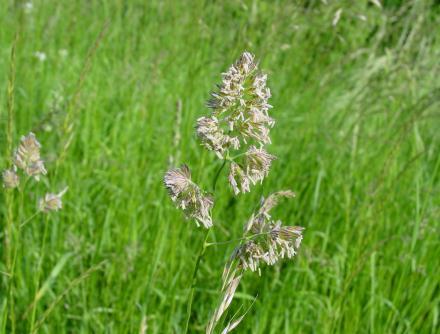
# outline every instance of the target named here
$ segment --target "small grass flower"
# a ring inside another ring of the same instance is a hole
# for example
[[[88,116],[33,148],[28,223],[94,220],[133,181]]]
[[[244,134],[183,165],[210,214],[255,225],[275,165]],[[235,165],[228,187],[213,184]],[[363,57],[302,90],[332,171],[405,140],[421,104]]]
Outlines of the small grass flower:
[[[22,137],[18,149],[15,151],[13,159],[14,165],[23,170],[28,176],[32,176],[38,181],[41,175],[47,174],[44,163],[41,159],[40,154],[41,145],[40,144],[32,132],[25,136]]]
[[[228,180],[236,196],[241,192],[245,193],[250,191],[250,184],[254,185],[258,182],[262,182],[269,172],[272,161],[276,159],[276,157],[270,154],[263,148],[258,149],[252,145],[244,155],[244,160],[241,165],[235,162],[231,162]]]
[[[202,191],[191,179],[191,174],[187,165],[183,165],[179,168],[167,171],[164,177],[164,183],[172,200],[178,208],[182,209],[187,219],[191,218],[195,219],[197,225],[201,224],[206,228],[212,227],[212,219],[210,214],[210,210],[214,205],[212,196]]]
[[[14,166],[13,168],[6,170],[2,173],[3,183],[4,187],[7,188],[17,188],[19,185],[19,177],[17,173],[16,174],[16,169]]]
[[[255,184],[259,181],[262,182],[264,178],[268,175],[272,161],[276,159],[276,157],[270,154],[263,148],[257,149],[255,146],[251,146],[247,152],[246,151],[245,162],[246,174],[252,183]]]
[[[301,243],[303,237],[302,232],[305,228],[298,226],[283,226],[281,221],[273,221],[269,211],[278,204],[281,197],[294,197],[294,193],[290,191],[281,191],[273,194],[263,201],[259,210],[253,214],[244,229],[245,237],[251,231],[250,239],[236,249],[232,256],[233,259],[237,259],[241,268],[245,270],[258,271],[261,260],[268,265],[273,265],[283,258],[291,258],[296,255]]]
[[[63,189],[59,194],[48,193],[43,197],[45,198],[40,199],[38,207],[41,212],[47,213],[51,211],[58,211],[63,208],[62,207],[62,196],[67,192],[68,188]]]

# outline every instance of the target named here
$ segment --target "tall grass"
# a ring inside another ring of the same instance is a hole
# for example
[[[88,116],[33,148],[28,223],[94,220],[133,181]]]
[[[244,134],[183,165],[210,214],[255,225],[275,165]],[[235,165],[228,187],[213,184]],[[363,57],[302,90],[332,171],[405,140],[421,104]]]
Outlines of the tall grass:
[[[0,131],[1,169],[8,167],[8,78],[11,66],[11,50],[17,33],[15,64],[13,145],[18,144],[19,136],[35,130],[42,144],[51,184],[69,184],[64,210],[48,217],[44,261],[40,263],[45,224],[41,217],[23,227],[16,255],[13,297],[8,292],[7,250],[4,246],[8,218],[5,191],[0,192],[1,253],[0,326],[5,333],[30,331],[32,316],[23,317],[41,287],[32,330],[44,333],[132,333],[147,328],[147,333],[181,333],[185,327],[188,291],[196,255],[203,236],[172,207],[161,181],[172,153],[177,165],[184,161],[200,161],[197,179],[212,180],[220,162],[199,147],[193,129],[197,117],[205,113],[204,102],[218,76],[245,49],[257,54],[269,74],[274,117],[278,124],[271,133],[273,144],[268,149],[277,156],[268,179],[251,194],[234,198],[227,184],[217,184],[219,226],[211,237],[219,242],[239,236],[244,223],[262,194],[291,187],[298,197],[276,213],[283,222],[307,227],[299,256],[291,263],[282,265],[256,280],[248,272],[232,306],[233,311],[260,295],[237,331],[241,333],[435,333],[439,325],[439,242],[440,94],[439,61],[440,6],[434,1],[385,1],[381,9],[368,1],[293,1],[229,1],[216,3],[199,1],[96,1],[80,2],[34,1],[31,11],[20,2],[5,0],[0,7],[0,72],[3,84],[0,93]],[[202,332],[218,297],[221,269],[234,245],[224,244],[209,248],[200,267],[189,332]],[[23,215],[32,215],[38,194],[30,189],[23,206]],[[177,102],[181,105],[180,142],[174,147]],[[43,51],[48,58],[42,62],[33,54]],[[333,27],[334,15],[341,8],[340,21]],[[98,47],[93,46],[108,21]],[[54,172],[61,151],[66,153]]]

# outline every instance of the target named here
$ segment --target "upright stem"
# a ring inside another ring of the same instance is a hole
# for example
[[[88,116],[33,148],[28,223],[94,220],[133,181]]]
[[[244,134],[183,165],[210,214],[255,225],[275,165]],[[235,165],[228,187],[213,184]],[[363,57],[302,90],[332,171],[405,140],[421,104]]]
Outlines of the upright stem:
[[[12,241],[14,232],[13,219],[14,221],[13,206],[13,194],[11,189],[5,193],[6,211],[6,234],[4,240],[4,245],[6,257],[6,265],[9,276],[8,283],[8,292],[9,316],[11,324],[11,333],[15,333],[14,290],[13,255],[13,243]],[[14,123],[14,100],[15,78],[15,57],[16,47],[18,39],[18,35],[17,35],[11,49],[10,61],[10,70],[7,91],[7,122],[6,137],[7,141],[6,150],[6,156],[9,160],[12,155],[13,129]]]
[[[46,216],[42,219],[44,219],[44,228],[42,244],[40,253],[40,257],[36,274],[36,280],[35,285],[36,285],[34,301],[31,305],[32,311],[30,322],[30,328],[29,332],[32,333],[34,330],[34,326],[38,301],[40,298],[39,292],[40,286],[40,276],[43,269],[42,266],[44,260],[46,247],[46,242],[49,222],[47,216]]]
[[[221,172],[225,166],[228,159],[226,157],[223,161],[222,165],[221,166],[218,170],[213,181],[213,187],[212,185],[213,191],[214,193],[216,189],[216,185],[219,177],[221,173]]]
[[[209,236],[210,230],[209,228],[206,232],[204,240],[198,254],[195,266],[192,275],[190,292],[187,307],[187,316],[185,325],[185,329],[183,333],[188,333],[189,324],[191,316],[192,306],[196,284],[197,282],[197,275],[200,265],[202,259],[208,246],[207,241]]]
[[[187,315],[185,325],[184,334],[188,333],[189,324],[191,316],[192,306],[193,301],[194,297],[195,288],[197,281],[197,275],[200,265],[202,259],[206,251],[206,248],[210,246],[207,242],[210,232],[210,228],[206,232],[205,237],[202,244],[197,257],[192,276],[191,280],[191,284],[187,307]],[[217,182],[221,172],[225,166],[228,158],[225,158],[221,166],[218,170],[214,178],[212,187],[214,193],[215,191]]]

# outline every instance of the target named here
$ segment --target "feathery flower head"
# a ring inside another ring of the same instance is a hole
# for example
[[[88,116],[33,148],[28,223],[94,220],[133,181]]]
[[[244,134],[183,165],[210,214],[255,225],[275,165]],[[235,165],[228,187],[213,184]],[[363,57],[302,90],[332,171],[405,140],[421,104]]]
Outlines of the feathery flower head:
[[[226,150],[230,147],[238,149],[240,144],[238,138],[229,136],[224,134],[224,131],[220,128],[218,119],[214,116],[209,117],[202,117],[197,120],[196,130],[197,136],[201,139],[202,143],[207,149],[215,152],[220,159],[223,159],[223,155]]]
[[[257,271],[260,266],[260,262],[266,257],[265,252],[262,247],[253,241],[245,242],[241,247],[239,247],[236,252],[236,256],[239,260],[242,267],[245,270]]]
[[[252,145],[246,153],[245,160],[246,173],[251,182],[255,185],[258,181],[262,182],[264,178],[268,175],[272,161],[276,159],[276,157],[270,154],[262,148],[258,149]]]
[[[253,214],[246,225],[245,224],[244,232],[247,233],[250,231],[255,234],[263,233],[267,231],[265,224],[270,222],[271,218],[270,212],[273,208],[279,204],[280,199],[285,198],[291,198],[295,197],[295,193],[289,190],[282,190],[269,195],[265,200],[264,196],[261,200],[261,204],[260,208],[257,212]]]
[[[200,222],[205,228],[210,228],[212,225],[212,219],[210,215],[210,210],[213,205],[213,199],[209,194],[205,194],[191,179],[191,174],[187,165],[182,165],[181,167],[167,171],[164,177],[164,183],[172,200],[178,208],[182,209],[187,219],[192,218],[196,220],[198,226]]]
[[[290,259],[295,256],[303,238],[302,232],[305,228],[298,226],[291,226],[281,227],[281,221],[277,221],[276,223],[271,223],[268,242],[269,246],[268,259],[268,264],[273,264],[277,262],[281,259],[286,257]]]
[[[272,161],[276,159],[276,157],[270,154],[262,148],[258,149],[254,146],[251,146],[245,154],[241,165],[235,162],[231,162],[228,180],[233,190],[236,195],[241,192],[245,193],[250,191],[250,184],[255,185],[258,181],[262,182],[264,178],[268,175]]]
[[[18,149],[15,151],[13,159],[14,165],[23,170],[28,176],[32,176],[38,181],[40,175],[44,175],[48,173],[45,168],[44,163],[41,159],[40,154],[40,150],[41,146],[33,133],[32,132],[25,136],[22,137]]]
[[[253,214],[244,229],[245,235],[251,231],[253,234],[250,240],[238,247],[235,251],[232,257],[238,260],[241,267],[245,270],[258,271],[261,260],[268,265],[272,265],[284,258],[291,258],[295,255],[300,246],[303,237],[302,232],[305,228],[298,226],[283,226],[281,221],[273,221],[269,213],[272,208],[278,204],[280,198],[285,197],[294,197],[294,193],[290,191],[280,191],[269,196],[267,199],[263,200],[260,208],[257,212]]]
[[[45,198],[40,199],[39,204],[38,206],[40,211],[47,213],[51,211],[57,211],[61,209],[62,207],[62,196],[67,192],[68,188],[66,187],[59,193],[58,194],[48,193],[43,197]]]
[[[199,119],[197,127],[205,131],[196,131],[205,147],[216,152],[221,159],[224,151],[228,149],[238,150],[242,143],[247,144],[250,139],[261,145],[270,143],[269,130],[274,124],[273,119],[269,117],[268,110],[272,107],[267,103],[271,95],[270,90],[266,87],[267,75],[259,73],[254,55],[245,51],[238,60],[231,66],[227,72],[222,74],[222,83],[218,86],[218,90],[212,93],[207,105],[212,111],[211,120],[209,130],[204,128],[206,118]]]
[[[19,183],[19,177],[17,173],[16,172],[16,167],[14,166],[13,168],[3,171],[2,176],[3,180],[3,184],[5,188],[14,188],[18,187]]]
[[[240,191],[244,193],[250,191],[250,180],[243,169],[236,163],[232,162],[230,166],[229,177],[228,175],[229,182],[235,194],[236,195],[240,193]]]

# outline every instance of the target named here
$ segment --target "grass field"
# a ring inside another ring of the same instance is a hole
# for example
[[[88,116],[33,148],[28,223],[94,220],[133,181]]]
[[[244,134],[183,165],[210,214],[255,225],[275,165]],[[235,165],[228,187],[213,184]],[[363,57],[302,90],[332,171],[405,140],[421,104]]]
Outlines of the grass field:
[[[236,333],[438,333],[440,326],[440,179],[440,7],[438,1],[384,1],[382,8],[367,1],[103,1],[32,1],[32,6],[18,1],[1,0],[0,11],[0,169],[9,168],[8,119],[13,121],[13,147],[17,146],[21,136],[33,131],[41,143],[48,174],[40,183],[30,183],[24,192],[1,189],[0,333],[183,333],[191,276],[205,232],[175,209],[161,181],[168,167],[187,162],[195,179],[208,187],[221,162],[201,146],[193,130],[197,118],[208,113],[205,103],[221,75],[245,49],[260,58],[260,66],[269,76],[275,125],[268,151],[278,157],[263,185],[254,186],[251,193],[234,197],[224,172],[218,181],[211,243],[237,239],[261,196],[282,189],[294,189],[297,198],[284,203],[274,214],[287,224],[306,227],[300,253],[291,261],[263,269],[261,277],[250,272],[244,275],[228,316],[257,297]],[[199,269],[189,333],[202,333],[218,301],[223,266],[234,248],[234,243],[209,247]],[[39,214],[20,229],[19,226],[36,212],[37,199],[47,191],[56,192],[68,185],[63,208],[59,213]],[[9,227],[10,245],[5,248]],[[8,259],[15,259],[13,271]],[[334,17],[341,8],[339,22]]]

